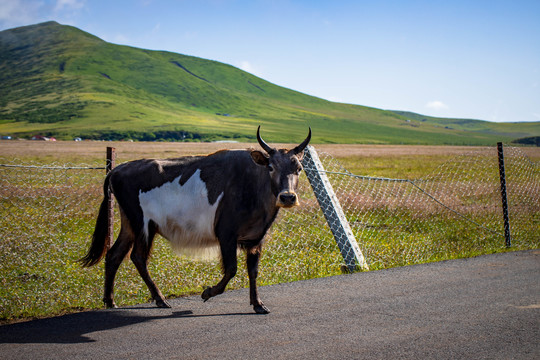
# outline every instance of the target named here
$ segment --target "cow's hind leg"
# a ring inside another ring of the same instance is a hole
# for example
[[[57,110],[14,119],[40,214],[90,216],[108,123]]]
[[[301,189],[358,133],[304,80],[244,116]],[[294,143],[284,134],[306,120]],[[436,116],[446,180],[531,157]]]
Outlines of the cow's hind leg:
[[[134,240],[132,231],[123,217],[122,221],[122,225],[119,236],[113,246],[108,251],[105,258],[105,275],[104,296],[103,300],[107,308],[115,308],[116,306],[113,299],[114,287],[114,282],[117,271],[120,265],[133,246]]]
[[[164,308],[170,308],[170,306],[150,276],[147,266],[155,234],[155,228],[149,223],[149,232],[148,237],[142,235],[138,237],[131,253],[131,259],[136,267],[140,275],[146,284],[150,292],[153,299],[156,303],[157,307]]]

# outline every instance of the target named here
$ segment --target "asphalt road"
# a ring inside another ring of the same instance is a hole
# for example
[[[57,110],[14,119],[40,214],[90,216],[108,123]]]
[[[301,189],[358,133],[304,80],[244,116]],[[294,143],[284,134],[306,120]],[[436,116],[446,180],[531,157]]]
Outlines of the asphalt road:
[[[0,326],[0,359],[294,359],[514,359],[540,359],[540,249],[484,256],[468,259],[450,261],[262,287],[261,296],[272,312],[266,316],[252,313],[247,290],[229,291],[205,303],[197,296],[171,300],[172,309],[157,309],[149,304],[121,309],[84,312],[52,318]]]

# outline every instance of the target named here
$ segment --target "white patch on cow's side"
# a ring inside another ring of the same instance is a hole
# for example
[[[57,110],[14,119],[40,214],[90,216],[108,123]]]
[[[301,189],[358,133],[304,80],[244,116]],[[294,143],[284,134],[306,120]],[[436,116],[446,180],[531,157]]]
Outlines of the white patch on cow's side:
[[[139,201],[144,215],[144,231],[148,235],[148,224],[151,219],[158,227],[159,233],[169,240],[176,252],[200,258],[215,257],[219,252],[219,244],[214,231],[214,223],[216,211],[223,194],[223,192],[212,206],[209,202],[207,188],[200,176],[201,171],[197,170],[182,187],[180,183],[180,176],[169,182],[146,192],[139,191]]]

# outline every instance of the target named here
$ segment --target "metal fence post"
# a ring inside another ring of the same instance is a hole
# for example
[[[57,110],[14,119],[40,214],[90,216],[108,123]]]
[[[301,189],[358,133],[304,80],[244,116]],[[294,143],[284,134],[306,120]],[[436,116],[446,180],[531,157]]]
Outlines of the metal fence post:
[[[114,241],[114,197],[110,189],[108,189],[109,193],[108,208],[107,245],[107,249],[111,248]],[[115,166],[116,156],[116,152],[114,147],[107,147],[106,171],[107,175]]]
[[[499,165],[499,168],[501,191],[503,216],[504,222],[505,244],[507,248],[511,246],[511,242],[510,227],[508,209],[507,193],[505,173],[504,155],[503,146],[502,142],[498,142],[497,145]]]
[[[359,267],[365,270],[369,270],[368,265],[359,247],[341,206],[336,196],[316,151],[312,146],[308,146],[305,151],[303,162],[304,169],[315,195],[342,254],[349,272],[357,271]]]

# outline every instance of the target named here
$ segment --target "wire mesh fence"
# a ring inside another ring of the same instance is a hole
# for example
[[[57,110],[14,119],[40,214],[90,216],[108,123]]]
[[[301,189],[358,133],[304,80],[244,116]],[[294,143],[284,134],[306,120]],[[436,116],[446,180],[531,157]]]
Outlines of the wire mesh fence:
[[[327,175],[339,200],[370,269],[378,269],[490,253],[503,250],[505,245],[497,152],[497,148],[477,148],[444,164],[431,174],[419,180],[381,178],[355,175],[349,172],[334,157],[323,153],[319,154]],[[505,152],[507,183],[513,249],[539,248],[540,243],[540,173],[538,164],[531,161],[519,148],[508,147]],[[332,244],[332,236],[309,187],[303,182],[304,202],[302,207],[294,211],[294,216],[288,215],[283,223],[276,224],[274,228],[286,225],[289,238],[318,239],[309,249],[317,249],[323,236]],[[339,256],[334,256],[335,264],[344,264]],[[320,261],[331,267],[328,259]],[[302,224],[316,224],[316,226],[298,226]]]
[[[371,270],[451,258],[471,256],[505,250],[497,155],[497,148],[477,148],[444,164],[430,175],[418,180],[378,178],[352,174],[330,155],[321,152],[319,156],[349,223]],[[102,265],[89,269],[81,269],[76,260],[83,256],[89,244],[101,198],[105,167],[98,163],[86,165],[23,163],[15,159],[0,159],[0,201],[2,212],[0,220],[0,319],[47,313],[58,313],[71,309],[93,308],[102,306]],[[303,172],[299,184],[300,207],[281,212],[268,234],[261,264],[259,283],[263,285],[334,275],[342,272],[344,261],[307,179]],[[507,147],[505,153],[512,249],[538,248],[540,244],[540,175],[538,163],[532,162],[519,148]],[[148,269],[166,297],[201,292],[204,286],[216,283],[221,278],[219,261],[202,262],[175,256],[164,241],[156,240]],[[115,297],[118,303],[124,305],[148,301],[149,294],[133,265],[122,266],[117,277]],[[245,272],[240,271],[228,288],[246,287],[248,283]],[[117,219],[115,230],[120,230]]]
[[[76,274],[78,270],[75,261],[81,249],[91,233],[101,194],[101,184],[106,170],[97,170],[95,164],[89,166],[58,164],[23,163],[15,159],[11,160],[4,159],[3,163],[0,167],[0,203],[2,215],[0,219],[0,319],[21,316],[30,316],[39,313],[38,309],[52,310],[68,309],[73,306],[86,307],[81,301],[72,305],[72,300],[77,297],[81,290],[80,277]],[[89,283],[89,279],[84,280],[85,285]],[[94,276],[95,281],[101,280]]]

